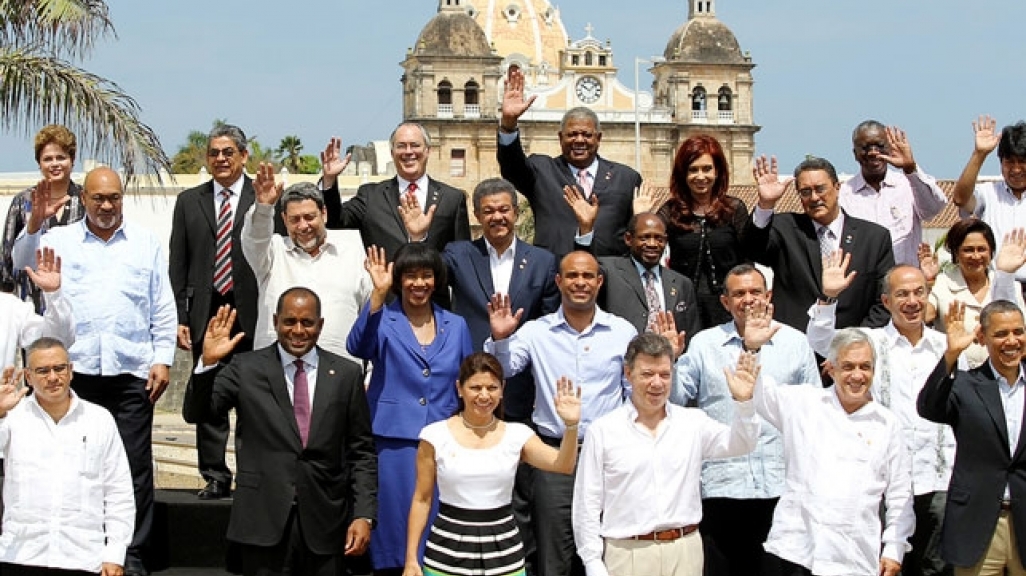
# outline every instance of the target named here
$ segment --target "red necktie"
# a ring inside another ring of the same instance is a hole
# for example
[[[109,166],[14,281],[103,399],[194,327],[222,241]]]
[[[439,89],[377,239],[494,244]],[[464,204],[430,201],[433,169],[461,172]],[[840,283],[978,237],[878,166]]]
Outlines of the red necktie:
[[[294,412],[299,429],[303,446],[307,446],[310,424],[310,414],[311,410],[310,406],[308,382],[306,373],[304,369],[304,363],[301,359],[297,359],[294,363],[296,367],[296,371],[293,382],[294,386],[293,405],[294,403]]]
[[[231,235],[233,222],[230,200],[231,192],[227,188],[221,191],[221,202],[217,222],[216,247],[213,282],[214,287],[220,294],[225,295],[233,288],[231,253],[232,243]]]

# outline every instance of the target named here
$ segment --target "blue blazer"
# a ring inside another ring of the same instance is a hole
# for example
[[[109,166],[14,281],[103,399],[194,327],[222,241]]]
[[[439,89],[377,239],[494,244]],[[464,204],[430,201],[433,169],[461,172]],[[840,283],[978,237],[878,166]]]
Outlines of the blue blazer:
[[[464,319],[433,304],[437,330],[436,339],[425,351],[417,341],[409,322],[402,309],[401,302],[397,299],[374,314],[370,314],[370,303],[365,304],[347,339],[347,349],[353,356],[373,362],[373,372],[367,392],[373,433],[381,437],[418,441],[421,429],[428,424],[447,418],[457,411],[456,383],[461,362],[473,352],[469,330]]]
[[[484,341],[491,335],[487,305],[495,291],[485,239],[481,238],[473,241],[459,241],[448,243],[443,254],[448,270],[448,279],[452,292],[452,311],[463,317],[469,328],[475,352],[482,350]],[[560,306],[560,295],[554,281],[557,270],[555,257],[548,251],[531,245],[517,238],[514,264],[509,289],[513,312],[521,308],[525,311],[521,323],[555,311]]]

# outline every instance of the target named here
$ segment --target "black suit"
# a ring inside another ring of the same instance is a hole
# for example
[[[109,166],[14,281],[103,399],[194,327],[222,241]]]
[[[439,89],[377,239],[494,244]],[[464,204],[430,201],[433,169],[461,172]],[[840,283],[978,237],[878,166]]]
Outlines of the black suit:
[[[806,214],[782,213],[773,215],[767,228],[758,228],[754,223],[754,219],[749,221],[742,239],[743,246],[749,258],[771,268],[774,272],[773,289],[774,318],[804,333],[808,322],[808,309],[821,295],[822,259],[819,240],[812,219]],[[845,214],[839,246],[847,254],[852,254],[848,272],[857,272],[853,282],[838,298],[836,317],[836,328],[856,326],[881,327],[890,322],[890,315],[880,300],[882,278],[895,265],[889,231],[877,224]]]
[[[475,351],[481,351],[485,340],[490,337],[491,331],[487,306],[495,291],[491,272],[490,261],[485,238],[472,241],[453,242],[447,246],[444,253],[452,294],[453,312],[463,316],[468,326]],[[509,289],[512,310],[524,309],[521,324],[555,311],[559,306],[561,297],[554,281],[557,270],[557,264],[552,254],[518,239]],[[508,419],[529,423],[533,409],[535,390],[531,375],[526,371],[507,379],[505,413]]]
[[[254,547],[274,547],[282,541],[293,512],[307,548],[316,555],[338,555],[344,551],[347,528],[354,518],[377,519],[377,464],[361,368],[355,363],[319,348],[316,385],[311,410],[309,437],[305,449],[302,444],[277,344],[237,356],[226,366],[193,376],[186,394],[189,420],[204,420],[225,415],[234,408],[237,414],[236,440],[238,464],[237,483],[227,535],[230,540]]]
[[[396,250],[408,242],[408,235],[398,208],[400,204],[400,191],[397,177],[380,182],[359,186],[356,196],[342,204],[337,184],[323,192],[327,211],[327,227],[331,229],[359,229],[365,248],[374,245],[384,248],[389,259],[393,259]],[[425,211],[436,204],[436,210],[425,241],[441,252],[450,241],[471,239],[465,192],[433,179],[429,178]]]
[[[989,362],[967,372],[957,371],[949,375],[945,360],[941,360],[923,387],[918,398],[918,411],[921,416],[934,422],[948,424],[952,427],[957,445],[956,456],[948,492],[942,531],[941,549],[944,560],[958,567],[972,567],[983,558],[994,535],[1005,487],[1009,488],[1011,500],[1011,514],[1020,558],[1026,558],[1026,434],[1026,425],[1022,428],[1014,455],[1010,450],[1006,420],[997,380]]]
[[[179,325],[189,326],[194,364],[200,354],[207,323],[220,304],[231,304],[237,311],[237,328],[248,335],[236,349],[240,352],[251,350],[257,315],[258,288],[254,274],[242,252],[241,233],[244,214],[254,202],[255,196],[251,179],[243,174],[243,184],[233,219],[231,261],[234,287],[227,299],[213,288],[214,261],[216,248],[217,210],[221,199],[214,196],[215,184],[213,180],[184,191],[177,197],[173,213],[169,255],[169,276],[175,296]],[[197,426],[197,450],[200,473],[208,480],[217,480],[230,487],[232,476],[225,460],[225,451],[229,435],[229,423],[226,417],[223,421],[202,423]]]
[[[530,204],[534,216],[535,226],[534,244],[551,252],[559,259],[574,250],[574,239],[577,229],[576,217],[563,197],[563,186],[577,184],[577,180],[563,156],[553,157],[536,154],[526,157],[519,135],[510,145],[497,145],[497,155],[502,177],[512,182]],[[598,197],[599,209],[594,227],[593,252],[596,256],[621,255],[628,253],[623,237],[632,214],[634,190],[642,184],[641,176],[634,170],[624,165],[600,158],[591,193]]]
[[[648,326],[649,307],[642,279],[631,256],[598,258],[605,277],[599,296],[598,303],[602,309],[625,319],[634,325],[639,334],[644,333]],[[701,330],[694,286],[688,278],[666,267],[660,266],[661,283],[663,292],[663,311],[672,311],[677,331],[685,331],[687,341]]]

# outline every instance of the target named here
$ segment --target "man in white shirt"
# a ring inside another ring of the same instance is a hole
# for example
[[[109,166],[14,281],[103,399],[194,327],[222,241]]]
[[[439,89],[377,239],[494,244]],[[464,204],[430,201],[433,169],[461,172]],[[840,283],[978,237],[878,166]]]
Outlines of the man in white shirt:
[[[0,387],[0,446],[5,462],[3,533],[0,537],[0,565],[5,575],[49,573],[47,568],[69,574],[100,574],[104,576],[122,576],[127,549],[132,539],[135,515],[132,478],[126,453],[113,417],[103,408],[81,399],[71,390],[72,366],[65,346],[58,339],[43,337],[28,346],[25,377],[34,394],[26,398],[28,387],[17,388],[18,375],[11,366],[4,370]]]
[[[41,316],[36,313],[31,301],[26,302],[9,293],[0,293],[0,366],[14,366],[18,348],[23,347],[43,336],[55,337],[69,347],[75,341],[75,326],[70,304],[60,293],[60,259],[56,257],[52,249],[47,248],[37,252],[35,271],[28,267],[25,271],[29,278],[41,291],[46,304],[45,311]]]
[[[889,230],[896,264],[918,265],[918,247],[922,240],[922,223],[940,213],[947,204],[947,198],[933,177],[923,172],[916,162],[906,135],[899,127],[887,127],[876,120],[865,120],[854,129],[852,137],[854,157],[861,167],[860,172],[842,184],[839,195],[840,206],[850,215],[879,224]],[[888,165],[894,166],[897,170],[889,170]]]
[[[952,200],[960,209],[962,216],[970,215],[978,217],[989,225],[997,238],[1001,238],[1015,228],[1021,227],[1026,218],[1026,135],[1026,122],[1021,121],[1003,128],[999,135],[995,132],[996,122],[991,116],[981,116],[973,124],[975,136],[975,146],[970,158],[954,186]],[[1002,181],[976,182],[986,157],[996,149],[1000,161]],[[1026,287],[1026,265],[1015,274],[1021,287]]]
[[[735,417],[730,426],[717,422],[700,410],[669,404],[675,349],[664,336],[647,332],[631,340],[624,357],[624,372],[632,387],[631,401],[595,421],[585,438],[575,480],[572,512],[574,537],[588,576],[701,576],[703,568],[702,544],[697,525],[701,518],[700,473],[703,460],[736,456],[750,452],[756,445],[760,427],[751,401],[758,369],[752,354],[742,354],[736,372],[726,369],[729,390],[736,403]]]
[[[323,300],[325,324],[318,343],[325,349],[353,360],[345,345],[348,334],[373,286],[363,266],[365,255],[358,231],[326,230],[325,222],[327,215],[323,195],[316,185],[304,182],[295,184],[284,190],[274,182],[274,172],[271,164],[261,164],[254,184],[256,202],[245,217],[242,233],[243,253],[255,273],[260,292],[253,349],[263,348],[278,340],[273,324],[273,313],[280,295],[291,287],[302,286],[327,297]],[[274,234],[275,204],[281,197],[282,214],[288,234],[287,238]]]
[[[756,412],[781,432],[784,443],[786,487],[775,510],[773,523],[764,549],[779,563],[779,573],[786,576],[897,576],[914,527],[910,465],[898,418],[872,398],[876,361],[872,339],[858,328],[839,330],[830,345],[826,364],[835,384],[828,389],[780,385],[768,377],[761,377],[754,394]],[[886,511],[881,522],[880,502]]]
[[[943,334],[925,326],[924,320],[929,292],[923,273],[913,265],[898,265],[886,275],[882,287],[882,302],[891,314],[891,321],[884,327],[864,330],[873,342],[876,359],[874,399],[892,410],[899,420],[912,465],[912,482],[916,530],[910,541],[912,548],[902,566],[902,576],[951,575],[951,569],[940,556],[940,533],[944,515],[944,506],[955,453],[955,441],[950,427],[925,420],[918,415],[916,404],[920,389],[946,351],[946,338]],[[807,335],[810,344],[819,354],[826,356],[835,334],[835,306],[821,301],[811,307]],[[846,274],[847,256],[839,251],[824,259],[823,285],[825,295],[836,294],[846,289],[851,277]]]

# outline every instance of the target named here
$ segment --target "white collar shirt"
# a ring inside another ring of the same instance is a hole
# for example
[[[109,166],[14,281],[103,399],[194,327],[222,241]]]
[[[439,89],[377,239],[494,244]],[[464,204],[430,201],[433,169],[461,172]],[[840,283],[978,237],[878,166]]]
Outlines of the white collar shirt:
[[[831,250],[837,250],[841,245],[841,237],[844,225],[844,218],[845,216],[843,211],[838,211],[838,216],[830,223],[825,226],[813,221],[813,224],[817,234],[817,238],[822,238],[820,230],[824,228],[828,229],[832,235],[829,239],[831,247]]]
[[[1010,456],[1016,452],[1021,431],[1024,409],[1024,402],[1026,382],[1021,366],[1015,383],[1009,383],[995,368],[992,362],[988,359],[989,367],[995,376],[1005,417]],[[1006,483],[1004,494],[1004,500],[1010,500],[1010,490]]]
[[[1004,180],[979,183],[975,188],[974,193],[975,206],[971,215],[977,216],[992,228],[999,250],[1004,236],[1016,228],[1022,227],[1026,219],[1026,194],[1016,198]],[[1017,270],[1015,276],[1020,283],[1026,282],[1026,264]],[[971,214],[960,210],[960,216],[964,217]]]
[[[500,255],[491,243],[485,240],[485,244],[489,257],[489,263],[494,292],[509,295],[509,289],[515,261],[515,253],[517,245],[517,239],[514,237],[509,247]]]
[[[278,351],[285,377],[289,396],[295,403],[295,387],[294,383],[297,370],[296,360],[302,360],[304,364],[304,370],[307,376],[309,407],[313,406],[314,393],[317,382],[317,373],[319,358],[316,346],[301,357],[296,357],[285,351],[282,346],[278,343]]]
[[[409,181],[398,176],[396,177],[401,198],[406,194],[411,183],[415,183],[416,187],[414,194],[421,208],[426,212],[427,208],[427,195],[429,183],[429,179],[426,174],[414,181]]]
[[[700,482],[702,462],[708,459],[738,456],[752,451],[756,446],[760,427],[752,402],[736,402],[735,418],[729,426],[713,419],[699,409],[666,404],[666,417],[658,426],[654,435],[637,421],[638,413],[631,401],[595,421],[583,444],[575,480],[572,508],[572,522],[576,544],[588,576],[607,576],[608,572],[602,562],[603,538],[620,539],[699,523],[702,517]]]
[[[881,556],[902,562],[915,522],[912,504],[911,466],[898,419],[880,403],[871,401],[850,415],[844,410],[833,387],[825,389],[777,384],[772,378],[761,376],[756,386],[754,401],[758,414],[779,430],[784,441],[785,489],[776,507],[770,532],[764,546],[765,551],[806,568],[820,576],[877,576]],[[880,501],[885,503],[886,512],[881,524]]]
[[[231,186],[226,188],[217,182],[212,180],[214,191],[213,199],[214,207],[214,214],[216,218],[220,211],[223,191],[227,190],[230,194],[228,198],[231,209],[233,223],[237,217],[239,202],[244,182],[244,176],[241,175]]]
[[[44,312],[41,316],[36,313],[31,301],[24,301],[9,293],[0,293],[0,367],[15,366],[17,351],[43,336],[58,338],[68,348],[75,342],[75,325],[70,303],[61,294],[61,290],[50,293],[41,293],[46,304]]]
[[[134,532],[135,508],[132,479],[126,454],[114,419],[104,408],[81,400],[72,391],[72,403],[68,412],[57,423],[39,406],[34,396],[26,397],[0,421],[0,443],[4,460],[5,477],[3,487],[3,532],[0,536],[0,562],[32,566],[99,573],[104,562],[122,565]]]

